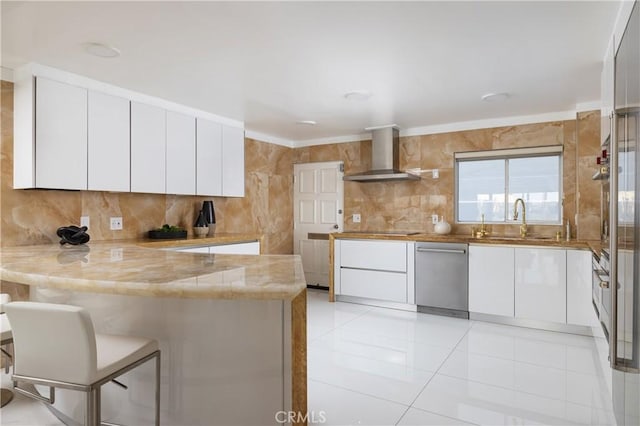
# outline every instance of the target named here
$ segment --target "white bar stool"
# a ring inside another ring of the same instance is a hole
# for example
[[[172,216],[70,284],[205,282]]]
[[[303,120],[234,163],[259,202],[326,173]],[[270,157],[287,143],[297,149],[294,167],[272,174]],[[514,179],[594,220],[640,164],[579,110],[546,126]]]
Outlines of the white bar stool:
[[[25,395],[51,404],[55,402],[55,387],[86,392],[85,426],[92,426],[107,424],[101,421],[101,386],[112,380],[122,386],[115,378],[155,357],[156,380],[155,399],[155,426],[159,425],[160,385],[160,351],[156,340],[136,337],[96,334],[88,311],[80,307],[66,305],[31,302],[14,302],[6,305],[5,309],[13,329],[15,362],[13,378],[15,391]],[[35,392],[19,387],[23,383],[49,386],[49,397],[42,396],[37,390]]]

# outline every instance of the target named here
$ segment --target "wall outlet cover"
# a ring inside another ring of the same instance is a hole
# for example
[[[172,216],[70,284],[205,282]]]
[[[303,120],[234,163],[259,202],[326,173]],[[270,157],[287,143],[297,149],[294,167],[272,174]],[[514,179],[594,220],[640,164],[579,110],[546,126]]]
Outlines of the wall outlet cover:
[[[360,223],[361,221],[361,214],[353,214],[352,218],[354,223]]]
[[[432,178],[434,179],[438,179],[439,177],[439,170],[437,169],[433,169],[432,172]]]
[[[80,226],[86,226],[88,229],[90,226],[90,217],[88,216],[81,216],[80,221]]]
[[[432,214],[431,219],[432,217],[432,224],[437,224],[439,219],[439,216],[436,214]]]
[[[110,220],[110,230],[122,230],[123,228],[123,222],[122,217],[111,217]]]

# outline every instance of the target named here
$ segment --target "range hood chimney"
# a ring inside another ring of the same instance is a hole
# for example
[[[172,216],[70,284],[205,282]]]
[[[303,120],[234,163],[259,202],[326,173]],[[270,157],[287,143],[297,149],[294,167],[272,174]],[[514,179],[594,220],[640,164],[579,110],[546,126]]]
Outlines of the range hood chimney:
[[[399,129],[394,125],[367,129],[365,130],[372,130],[372,170],[352,175],[344,176],[343,180],[347,181],[368,182],[391,181],[414,180],[420,180],[419,176],[399,170]]]

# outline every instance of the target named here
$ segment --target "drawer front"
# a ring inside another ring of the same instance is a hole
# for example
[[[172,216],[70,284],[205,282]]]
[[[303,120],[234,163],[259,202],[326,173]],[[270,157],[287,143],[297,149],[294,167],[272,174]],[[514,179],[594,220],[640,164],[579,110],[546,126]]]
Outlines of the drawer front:
[[[361,241],[343,240],[341,243],[341,253],[340,266],[345,267],[381,270],[388,271],[407,272],[407,242],[379,241]]]
[[[341,271],[341,295],[361,297],[403,303],[407,303],[407,275],[403,273],[363,270],[342,268]]]

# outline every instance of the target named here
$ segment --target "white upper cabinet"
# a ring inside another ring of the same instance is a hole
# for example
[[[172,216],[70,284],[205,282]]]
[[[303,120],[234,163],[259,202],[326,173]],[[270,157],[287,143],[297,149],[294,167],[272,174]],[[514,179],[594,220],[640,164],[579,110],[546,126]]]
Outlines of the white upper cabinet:
[[[484,247],[472,245],[469,248],[469,312],[506,316],[514,317],[514,247]]]
[[[164,109],[157,107],[137,102],[131,102],[131,192],[156,193],[166,193],[166,113]]]
[[[558,249],[534,248],[515,248],[515,317],[517,318],[566,323],[567,319],[566,278],[566,251]]]
[[[192,195],[243,197],[245,189],[244,138],[243,123],[135,92],[38,64],[31,63],[14,69],[14,104],[13,189],[37,188]]]
[[[196,144],[197,148],[196,163],[196,194],[204,196],[222,196],[222,125],[205,119],[197,119],[197,123]]]
[[[36,108],[35,139],[35,187],[42,188],[77,190],[87,189],[87,90],[77,87],[44,78],[38,78],[36,82]]]
[[[177,194],[192,195],[196,194],[196,121],[194,117],[189,116],[171,111],[167,111],[166,116],[166,193],[171,194]]]
[[[88,190],[128,192],[130,188],[130,103],[128,99],[89,90],[88,95]]]
[[[222,171],[223,177],[222,196],[244,197],[245,184],[244,139],[244,129],[223,125],[222,130]]]

